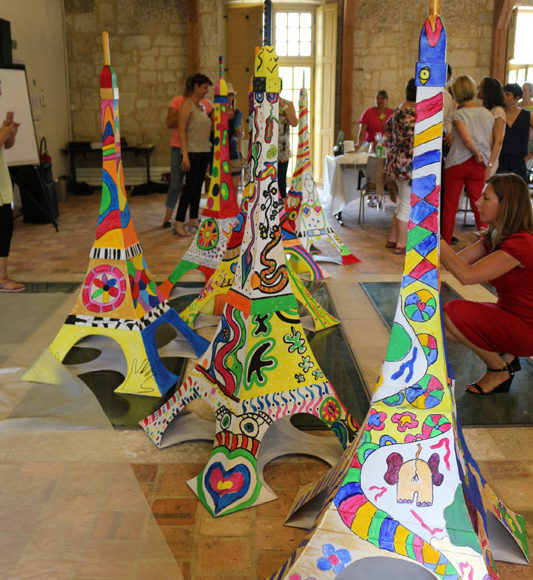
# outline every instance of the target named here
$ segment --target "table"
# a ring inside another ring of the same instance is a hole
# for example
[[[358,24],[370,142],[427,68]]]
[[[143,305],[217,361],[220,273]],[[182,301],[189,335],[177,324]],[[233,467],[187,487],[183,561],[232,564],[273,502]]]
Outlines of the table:
[[[102,151],[102,147],[91,147],[90,143],[69,143],[67,147],[61,150],[63,153],[68,155],[70,164],[69,183],[71,188],[77,183],[76,172],[77,161],[80,156],[84,158],[91,154],[98,153],[101,165]],[[155,147],[154,145],[147,145],[133,146],[121,145],[121,153],[132,152],[136,157],[140,156],[144,157],[146,172],[146,183],[138,186],[138,188],[146,187],[152,184],[150,174],[150,157]]]
[[[360,199],[359,224],[364,220],[364,197],[369,191],[369,183],[361,187],[362,178],[372,165],[371,171],[376,173],[375,193],[382,201],[384,196],[384,165],[385,157],[379,157],[363,152],[351,152],[341,156],[326,156],[324,174],[324,194],[325,198],[331,197],[330,211],[342,225],[342,212],[345,206],[358,198]]]

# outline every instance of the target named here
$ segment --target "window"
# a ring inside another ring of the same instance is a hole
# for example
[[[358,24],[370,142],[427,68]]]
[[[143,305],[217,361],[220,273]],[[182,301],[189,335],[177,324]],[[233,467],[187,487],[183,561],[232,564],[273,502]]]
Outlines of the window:
[[[278,57],[310,57],[312,54],[312,16],[311,12],[277,12],[275,20],[275,47]]]
[[[275,12],[274,41],[276,52],[280,60],[279,74],[282,80],[282,89],[281,96],[285,99],[292,102],[298,115],[299,90],[304,86],[308,91],[308,98],[311,102],[312,72],[314,70],[313,39],[313,13],[309,11]],[[292,175],[296,159],[298,143],[298,127],[291,127],[291,158],[288,169],[288,176]],[[312,105],[309,101],[309,110]]]
[[[309,107],[311,77],[311,67],[295,67],[286,67],[280,66],[279,73],[282,80],[282,88],[281,97],[293,103],[297,116],[299,112],[299,94],[301,88],[306,88],[308,95],[308,109]],[[290,141],[291,153],[291,157],[288,168],[288,175],[292,175],[296,159],[298,144],[298,127],[291,127]],[[308,131],[311,132],[311,127]]]
[[[516,18],[513,55],[509,63],[508,71],[508,82],[513,83],[517,83],[521,85],[525,82],[533,82],[533,52],[531,48],[531,32],[533,29],[533,7],[521,7],[516,10]]]

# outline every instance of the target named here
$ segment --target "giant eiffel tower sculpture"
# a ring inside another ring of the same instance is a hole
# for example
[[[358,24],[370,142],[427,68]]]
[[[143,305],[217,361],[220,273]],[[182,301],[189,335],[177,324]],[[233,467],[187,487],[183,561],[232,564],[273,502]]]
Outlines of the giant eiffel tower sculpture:
[[[217,315],[222,314],[227,295],[233,284],[241,247],[247,217],[249,198],[247,193],[252,193],[253,188],[246,188],[243,197],[237,223],[233,227],[230,238],[227,243],[225,256],[208,280],[200,293],[180,314],[182,319],[193,328],[198,314]],[[319,331],[336,325],[340,322],[324,309],[314,298],[293,270],[290,261],[288,253],[286,259],[287,270],[296,299],[304,306],[314,322],[314,330]]]
[[[207,352],[171,399],[141,424],[158,447],[170,422],[195,398],[204,398],[215,411],[216,429],[214,448],[206,466],[189,484],[212,515],[221,516],[276,498],[264,483],[258,465],[258,454],[269,427],[295,413],[308,413],[320,419],[335,432],[344,446],[352,439],[357,427],[315,359],[300,322],[286,267],[278,216],[282,205],[277,190],[277,129],[279,90],[278,59],[273,47],[264,46],[255,58],[254,99],[254,151],[255,185],[249,208],[234,282],[228,294],[219,325]],[[301,443],[295,439],[293,452],[302,452]]]
[[[104,64],[101,75],[100,95],[101,99],[103,172],[102,195],[95,242],[91,250],[88,269],[77,301],[62,327],[48,349],[60,363],[73,345],[83,338],[93,335],[110,337],[120,345],[127,360],[127,377],[114,392],[155,396],[164,395],[180,378],[167,370],[158,354],[155,337],[157,329],[163,323],[169,323],[189,341],[199,357],[207,348],[208,342],[188,327],[160,293],[155,282],[151,279],[135,229],[125,193],[119,129],[118,90],[116,75],[110,64],[108,33],[103,32]],[[47,382],[47,365],[41,365],[38,360],[25,376],[25,380],[35,380]]]
[[[228,93],[227,84],[223,77],[223,59],[219,56],[219,78],[215,86],[214,133],[214,142],[213,161],[210,185],[206,206],[202,213],[202,218],[193,241],[180,261],[168,277],[159,287],[164,296],[169,298],[173,288],[181,277],[190,270],[197,269],[203,273],[207,282],[225,256],[227,243],[232,233],[232,228],[237,222],[236,217],[239,210],[231,176],[229,151],[228,114]]]
[[[527,563],[527,549],[524,519],[511,511],[494,494],[468,450],[457,419],[451,379],[448,375],[439,296],[439,200],[441,160],[443,87],[446,81],[446,35],[439,13],[439,2],[433,0],[420,37],[420,54],[416,69],[417,97],[411,208],[406,257],[399,301],[386,358],[369,413],[357,439],[330,473],[312,489],[305,490],[296,501],[291,514],[295,513],[319,495],[326,498],[308,534],[286,563],[272,576],[270,580],[290,579],[372,577],[454,580],[486,580],[498,578],[494,564],[495,556],[516,562]]]
[[[326,240],[332,244],[340,256],[343,266],[361,261],[353,255],[340,240],[326,217],[316,191],[311,164],[308,116],[308,98],[306,88],[301,88],[299,95],[298,144],[297,159],[290,190],[286,199],[286,209],[290,223],[294,228],[296,236],[306,250],[310,249],[312,243],[321,240]],[[320,256],[323,261],[332,259],[326,255]]]

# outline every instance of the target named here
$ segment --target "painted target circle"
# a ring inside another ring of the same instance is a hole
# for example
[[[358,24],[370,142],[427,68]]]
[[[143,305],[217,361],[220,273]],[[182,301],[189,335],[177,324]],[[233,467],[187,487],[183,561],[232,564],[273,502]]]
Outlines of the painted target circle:
[[[444,388],[440,381],[435,377],[431,375],[426,375],[416,384],[408,388],[405,390],[407,401],[413,406],[420,409],[429,409],[435,407],[442,401],[444,394]]]
[[[332,424],[338,421],[341,414],[341,409],[338,401],[333,397],[326,397],[322,403],[319,410],[319,415],[321,420],[328,424]]]
[[[227,183],[222,183],[221,186],[221,196],[224,201],[226,201],[228,200],[230,195],[230,191],[229,187]]]
[[[91,269],[88,273],[83,284],[82,295],[82,300],[85,307],[90,311],[99,313],[112,311],[120,306],[124,300],[126,292],[126,280],[119,268],[108,264],[102,264]]]
[[[429,366],[437,360],[438,356],[438,346],[436,338],[432,335],[423,333],[418,335],[422,348],[426,356],[427,361]]]
[[[426,439],[437,436],[447,431],[451,428],[451,423],[444,415],[438,414],[431,414],[424,422],[422,429],[422,434],[425,440]]]
[[[431,292],[423,289],[408,296],[405,301],[405,315],[411,320],[415,322],[425,322],[432,318],[436,311],[437,307],[437,301]]]
[[[205,219],[200,225],[197,235],[197,245],[200,250],[207,251],[214,249],[217,245],[219,240],[219,229],[216,220],[212,219]]]

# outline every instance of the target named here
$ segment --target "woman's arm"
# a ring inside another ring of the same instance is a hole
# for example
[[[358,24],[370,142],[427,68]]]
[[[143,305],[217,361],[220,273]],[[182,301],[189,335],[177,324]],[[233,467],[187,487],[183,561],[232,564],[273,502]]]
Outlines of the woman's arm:
[[[464,285],[472,285],[487,282],[505,274],[521,263],[504,251],[496,251],[488,254],[481,240],[466,248],[457,255],[446,242],[441,239],[440,255],[442,264]]]
[[[298,122],[293,103],[284,99],[281,99],[281,106],[287,120],[290,125],[296,127]]]
[[[357,141],[354,147],[354,149],[359,149],[362,145],[364,141],[364,137],[367,131],[368,125],[364,123],[360,123],[359,128],[358,134]]]
[[[9,149],[14,145],[15,141],[15,137],[17,133],[20,123],[14,123],[14,116],[13,112],[7,112],[5,120],[4,120],[0,129],[0,147],[3,146],[7,149]]]
[[[528,161],[531,159],[533,159],[533,148],[532,150],[528,152],[528,153],[524,159],[527,161]],[[533,127],[533,112],[530,112],[530,127]]]
[[[178,127],[180,139],[182,158],[181,169],[186,172],[190,170],[190,163],[188,155],[188,148],[186,131],[188,122],[192,112],[192,106],[189,99],[185,99],[179,110],[179,118]]]
[[[494,124],[492,134],[492,143],[490,156],[488,165],[486,169],[486,180],[491,176],[493,168],[493,164],[498,160],[504,137],[505,127],[505,121],[501,118],[496,118]]]
[[[179,110],[173,107],[169,107],[168,109],[166,121],[167,128],[172,129],[176,128],[178,127],[179,119]]]
[[[240,139],[244,137],[244,132],[242,124],[242,121],[243,117],[241,112],[237,109],[234,112],[234,118],[233,131],[236,137]]]
[[[469,133],[465,123],[460,120],[454,120],[453,124],[458,134],[462,140],[465,146],[474,156],[475,161],[478,163],[482,163],[483,159],[478,149]]]

